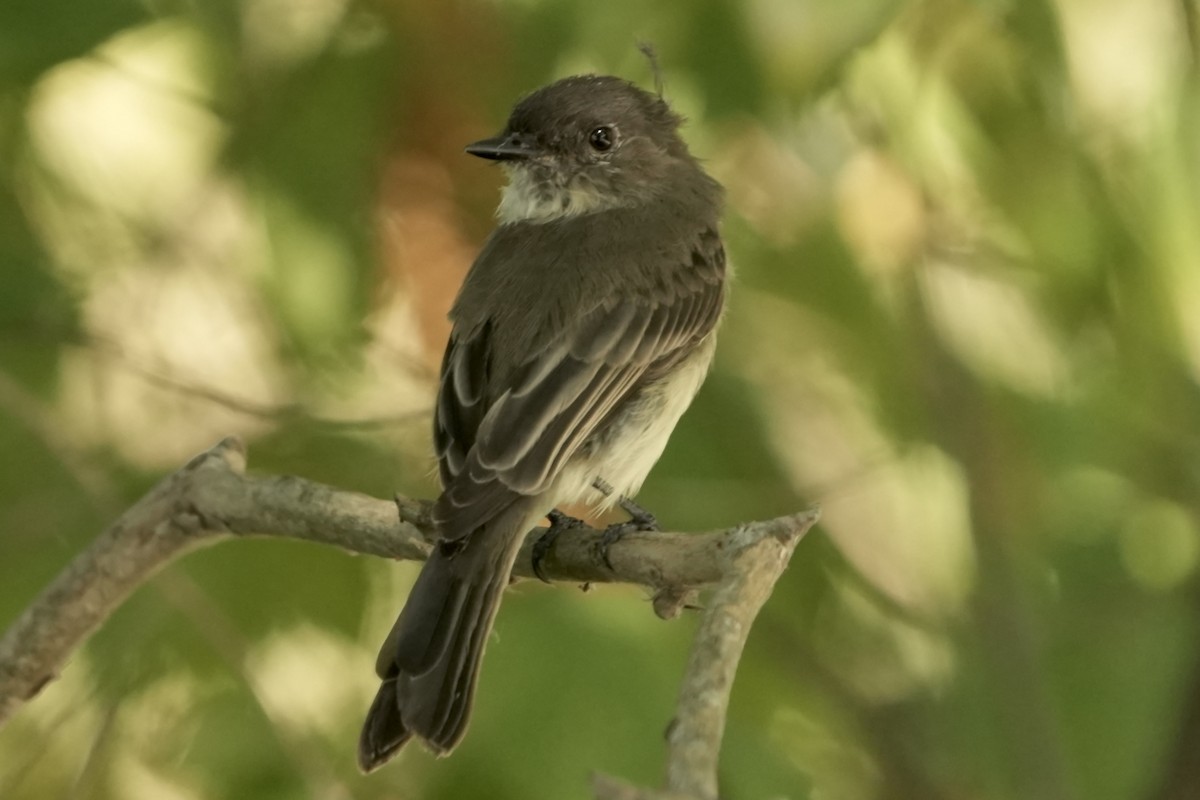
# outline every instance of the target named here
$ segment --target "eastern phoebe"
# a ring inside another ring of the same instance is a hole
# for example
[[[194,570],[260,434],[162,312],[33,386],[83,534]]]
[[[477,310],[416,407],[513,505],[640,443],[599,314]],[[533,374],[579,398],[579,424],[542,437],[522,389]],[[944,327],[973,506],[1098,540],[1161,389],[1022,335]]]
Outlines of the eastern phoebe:
[[[514,561],[527,532],[558,505],[583,501],[638,510],[628,499],[637,492],[708,372],[726,292],[726,261],[718,227],[723,191],[692,156],[677,132],[681,121],[662,98],[615,77],[589,75],[562,79],[520,100],[501,135],[468,145],[467,153],[499,162],[509,176],[498,210],[499,223],[472,266],[450,314],[453,327],[442,365],[433,430],[443,491],[433,509],[440,536],[376,661],[382,684],[360,734],[359,763],[365,772],[383,765],[414,733],[437,755],[449,754],[465,733],[484,648]]]

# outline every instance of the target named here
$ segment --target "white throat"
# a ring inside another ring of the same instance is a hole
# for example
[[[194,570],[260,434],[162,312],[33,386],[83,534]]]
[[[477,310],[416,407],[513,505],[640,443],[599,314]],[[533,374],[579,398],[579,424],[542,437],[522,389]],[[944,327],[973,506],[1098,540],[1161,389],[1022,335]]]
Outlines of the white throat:
[[[538,179],[528,167],[506,166],[509,182],[503,189],[496,215],[502,224],[521,222],[540,223],[616,207],[623,205],[611,196],[598,191],[590,181],[578,178],[569,180],[562,185],[552,185]]]

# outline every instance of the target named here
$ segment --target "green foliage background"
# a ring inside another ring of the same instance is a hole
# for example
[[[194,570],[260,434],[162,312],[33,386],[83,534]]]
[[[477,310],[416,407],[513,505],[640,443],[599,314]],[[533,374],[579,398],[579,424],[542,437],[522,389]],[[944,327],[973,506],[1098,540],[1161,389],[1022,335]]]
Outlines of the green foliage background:
[[[229,432],[249,439],[252,469],[294,473],[366,493],[432,495],[427,415],[450,297],[490,225],[499,173],[462,155],[463,144],[494,132],[521,93],[568,73],[600,70],[651,83],[635,41],[658,45],[672,101],[691,118],[685,135],[730,191],[726,233],[739,278],[714,372],[641,497],[673,529],[710,529],[823,503],[824,525],[804,542],[753,633],[733,697],[721,781],[727,798],[1088,798],[1200,798],[1200,385],[1200,92],[1195,4],[1189,0],[779,0],[450,2],[15,0],[0,5],[0,619],[11,621],[59,569],[156,479]],[[0,796],[7,798],[583,798],[593,769],[654,784],[692,622],[659,623],[638,590],[521,586],[511,592],[489,652],[472,733],[448,762],[413,749],[368,779],[353,768],[356,731],[373,690],[372,656],[415,571],[306,544],[226,543],[173,564],[133,597],[43,694],[0,731]]]

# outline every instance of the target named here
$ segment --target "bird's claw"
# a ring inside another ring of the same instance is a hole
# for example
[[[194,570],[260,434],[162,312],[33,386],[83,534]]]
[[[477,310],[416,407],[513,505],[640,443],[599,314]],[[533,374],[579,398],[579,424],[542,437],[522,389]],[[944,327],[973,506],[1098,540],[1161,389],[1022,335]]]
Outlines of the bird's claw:
[[[617,503],[630,516],[630,520],[623,524],[635,526],[631,530],[644,531],[658,531],[659,527],[656,517],[646,509],[629,498],[622,496]]]
[[[542,581],[549,584],[551,582],[546,576],[542,569],[542,562],[559,536],[565,531],[584,526],[583,522],[560,511],[553,509],[545,515],[551,523],[550,527],[534,542],[531,552],[531,561],[534,574]]]
[[[623,501],[622,506],[631,515],[631,519],[623,522],[615,523],[606,527],[597,548],[599,554],[606,567],[610,570],[615,571],[609,556],[610,547],[628,534],[634,532],[659,531],[656,517],[630,501],[626,501],[634,508],[627,507]]]

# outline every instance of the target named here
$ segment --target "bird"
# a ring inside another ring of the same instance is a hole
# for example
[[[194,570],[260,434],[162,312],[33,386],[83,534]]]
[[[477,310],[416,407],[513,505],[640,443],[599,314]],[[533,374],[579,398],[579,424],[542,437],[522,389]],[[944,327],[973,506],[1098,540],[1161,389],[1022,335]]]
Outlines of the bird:
[[[708,372],[727,295],[726,255],[720,231],[725,192],[690,152],[679,132],[683,120],[662,96],[613,75],[576,75],[544,86],[518,101],[500,134],[468,145],[466,153],[498,163],[508,176],[497,210],[498,222],[468,272],[450,313],[452,329],[442,360],[433,428],[441,491],[432,508],[438,538],[375,662],[381,684],[363,725],[358,752],[359,768],[368,773],[386,763],[414,736],[437,756],[447,755],[460,743],[468,724],[483,655],[516,556],[528,532],[548,516],[555,534],[565,518],[558,506],[585,501],[600,511],[619,504],[631,514],[634,527],[654,528],[654,517],[632,501]]]

